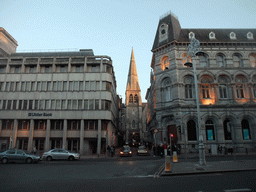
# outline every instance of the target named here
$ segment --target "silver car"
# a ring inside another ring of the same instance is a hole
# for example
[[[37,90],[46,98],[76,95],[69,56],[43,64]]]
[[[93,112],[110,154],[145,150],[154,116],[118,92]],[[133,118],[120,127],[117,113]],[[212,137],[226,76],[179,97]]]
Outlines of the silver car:
[[[16,149],[12,149],[5,151],[1,153],[0,154],[0,161],[4,164],[8,163],[9,162],[20,162],[31,163],[36,162],[36,163],[40,161],[41,159],[41,157],[36,155],[28,154],[25,152],[21,150]]]
[[[60,149],[56,148],[58,149],[53,149],[47,152],[44,152],[42,157],[48,161],[54,160],[65,159],[69,160],[71,161],[76,159],[76,160],[80,159],[80,155],[77,153],[72,153],[64,149]]]

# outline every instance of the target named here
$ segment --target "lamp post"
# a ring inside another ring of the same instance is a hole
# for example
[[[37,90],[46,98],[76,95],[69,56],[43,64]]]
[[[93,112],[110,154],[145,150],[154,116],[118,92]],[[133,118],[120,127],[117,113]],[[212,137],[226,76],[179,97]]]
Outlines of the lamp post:
[[[195,57],[197,53],[201,51],[200,48],[200,43],[196,38],[192,38],[190,43],[188,47],[187,53],[187,57],[190,56],[192,57],[192,62],[194,63],[189,62],[189,60],[183,65],[190,67],[194,66],[193,67],[194,80],[196,97],[197,111],[198,121],[199,139],[199,165],[204,165],[206,164],[205,157],[205,149],[203,139],[203,132],[201,126],[201,119],[200,114],[199,99],[198,88],[196,70],[195,61]]]

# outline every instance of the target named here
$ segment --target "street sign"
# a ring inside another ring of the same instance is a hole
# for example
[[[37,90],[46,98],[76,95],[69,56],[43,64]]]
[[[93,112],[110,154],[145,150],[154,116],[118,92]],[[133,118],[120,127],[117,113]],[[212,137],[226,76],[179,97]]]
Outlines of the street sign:
[[[154,133],[158,133],[158,129],[154,129]]]

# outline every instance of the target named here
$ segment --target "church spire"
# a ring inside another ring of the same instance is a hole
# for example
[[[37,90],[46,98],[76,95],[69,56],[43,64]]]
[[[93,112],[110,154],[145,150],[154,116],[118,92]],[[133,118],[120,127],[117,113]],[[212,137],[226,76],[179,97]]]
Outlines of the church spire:
[[[129,101],[129,97],[132,96],[134,98],[133,101],[137,100],[138,100],[138,102],[141,106],[141,96],[140,92],[141,92],[139,84],[139,82],[138,78],[136,65],[135,60],[133,48],[132,49],[132,50],[130,62],[128,77],[127,81],[126,94],[126,102],[127,106],[130,102]]]

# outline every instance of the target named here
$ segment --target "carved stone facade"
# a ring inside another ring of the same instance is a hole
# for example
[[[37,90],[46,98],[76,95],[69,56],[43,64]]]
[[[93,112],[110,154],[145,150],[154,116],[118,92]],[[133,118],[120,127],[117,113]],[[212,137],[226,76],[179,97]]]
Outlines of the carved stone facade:
[[[147,111],[147,128],[150,134],[151,142],[155,142],[153,130],[156,128],[160,131],[156,134],[156,144],[170,143],[170,134],[173,134],[173,138],[172,143],[180,145],[182,152],[186,147],[189,152],[198,152],[198,137],[199,137],[193,68],[183,65],[188,61],[192,62],[192,58],[187,57],[187,51],[191,38],[197,38],[200,42],[201,52],[195,57],[194,62],[196,66],[196,70],[199,94],[201,125],[206,146],[206,152],[216,153],[217,147],[220,145],[227,148],[235,148],[237,152],[255,151],[256,133],[256,50],[256,29],[182,29],[177,18],[172,13],[160,19],[153,47],[153,58],[151,64],[151,84],[147,92],[146,98],[148,102]],[[163,40],[163,33],[165,33],[169,36]],[[159,31],[161,27],[169,31]]]

